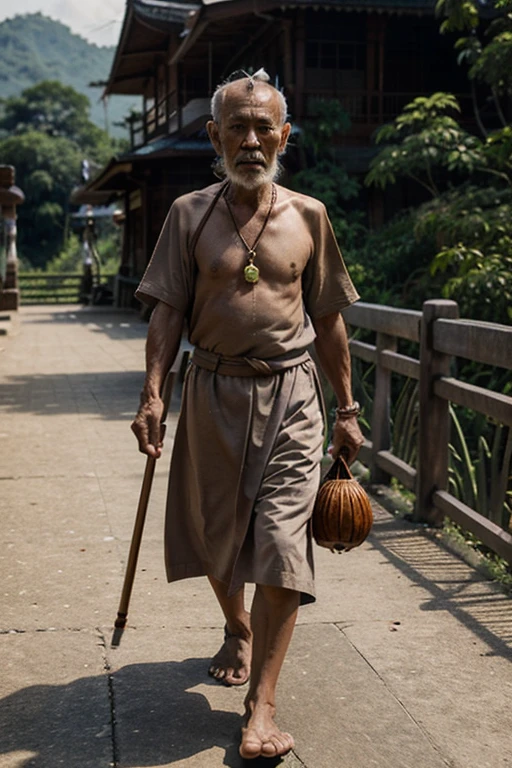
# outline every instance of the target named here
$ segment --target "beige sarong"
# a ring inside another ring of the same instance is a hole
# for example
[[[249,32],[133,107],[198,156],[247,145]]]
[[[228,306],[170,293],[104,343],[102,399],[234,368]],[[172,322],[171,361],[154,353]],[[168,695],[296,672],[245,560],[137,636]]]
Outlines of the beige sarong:
[[[208,574],[228,584],[231,595],[247,582],[288,588],[302,592],[302,603],[314,601],[314,580],[310,518],[319,482],[319,463],[322,455],[323,423],[319,384],[313,360],[302,354],[303,362],[267,375],[226,375],[191,364],[186,376],[181,413],[174,444],[168,495],[165,540],[167,574],[169,581]]]

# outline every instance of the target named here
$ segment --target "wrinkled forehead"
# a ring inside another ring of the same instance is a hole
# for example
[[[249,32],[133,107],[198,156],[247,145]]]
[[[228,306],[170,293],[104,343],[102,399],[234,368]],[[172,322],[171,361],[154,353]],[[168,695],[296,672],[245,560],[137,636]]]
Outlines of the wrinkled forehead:
[[[280,115],[280,105],[278,92],[272,87],[264,83],[254,82],[251,89],[249,79],[242,79],[229,84],[224,91],[221,106],[221,119],[228,119],[232,115],[257,109],[260,112],[267,112],[272,119],[279,121]]]

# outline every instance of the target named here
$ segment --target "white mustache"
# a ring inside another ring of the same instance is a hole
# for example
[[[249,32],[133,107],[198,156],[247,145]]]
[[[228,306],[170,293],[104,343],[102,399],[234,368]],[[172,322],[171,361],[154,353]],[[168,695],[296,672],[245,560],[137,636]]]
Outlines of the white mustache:
[[[249,153],[245,153],[241,155],[236,158],[236,164],[247,162],[261,162],[266,166],[265,158],[261,154],[257,152],[251,152]]]

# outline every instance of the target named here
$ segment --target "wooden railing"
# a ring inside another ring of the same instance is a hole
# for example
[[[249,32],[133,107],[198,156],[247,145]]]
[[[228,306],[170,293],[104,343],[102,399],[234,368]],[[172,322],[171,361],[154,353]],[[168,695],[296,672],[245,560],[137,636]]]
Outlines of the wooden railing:
[[[22,305],[80,303],[80,292],[83,279],[83,273],[67,273],[57,274],[35,273],[18,273],[18,282],[20,293],[20,300]]]
[[[149,139],[157,137],[159,135],[166,135],[171,133],[171,121],[175,120],[177,129],[181,129],[181,109],[178,103],[178,95],[176,90],[172,90],[164,96],[158,102],[152,104],[149,109],[146,109],[141,116],[135,119],[130,122],[130,138],[132,150],[146,144]]]
[[[339,100],[342,106],[349,116],[353,124],[357,125],[362,124],[374,127],[393,120],[403,111],[405,106],[421,95],[431,95],[409,92],[381,92],[363,89],[359,90],[352,89],[345,91],[311,89],[304,92],[307,106],[310,99],[316,99],[320,97]],[[462,113],[461,122],[465,123],[473,118],[471,97],[466,94],[456,94],[461,106]],[[309,112],[308,105],[305,112]]]
[[[512,327],[458,319],[458,305],[453,301],[434,300],[425,302],[422,312],[358,303],[346,310],[343,315],[350,327],[366,329],[376,332],[375,345],[352,339],[350,343],[352,355],[375,365],[375,385],[370,437],[360,451],[361,460],[369,465],[373,482],[388,482],[392,475],[416,495],[414,517],[415,521],[438,525],[447,516],[480,539],[485,545],[512,564],[512,534],[453,496],[448,490],[448,477],[450,430],[449,404],[453,403],[484,414],[497,423],[508,427],[508,440],[504,455],[503,473],[508,479],[512,436],[512,397],[461,381],[450,375],[452,358],[459,357],[486,365],[512,370]],[[413,468],[391,451],[391,372],[417,380],[419,384],[419,418],[417,466]],[[419,343],[419,359],[397,352],[398,339]]]

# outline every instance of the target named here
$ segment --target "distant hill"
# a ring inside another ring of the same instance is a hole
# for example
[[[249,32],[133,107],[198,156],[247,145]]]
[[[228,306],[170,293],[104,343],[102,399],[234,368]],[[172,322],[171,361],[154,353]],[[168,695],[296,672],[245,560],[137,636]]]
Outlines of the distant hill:
[[[104,81],[108,78],[115,51],[114,47],[100,47],[71,32],[70,28],[41,14],[17,15],[0,23],[0,99],[20,94],[22,90],[43,80],[57,80],[88,96],[91,103],[91,120],[105,129],[105,115],[103,105],[99,98],[103,89],[88,87],[89,82]],[[112,124],[118,122],[129,112],[131,106],[139,107],[138,99],[131,97],[113,96],[108,101],[108,116],[111,136],[127,136],[127,131]]]

